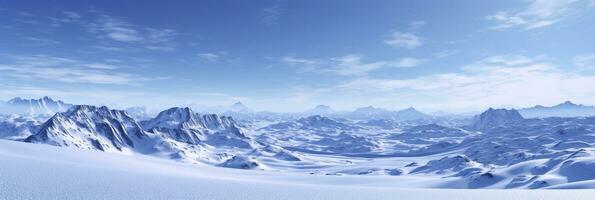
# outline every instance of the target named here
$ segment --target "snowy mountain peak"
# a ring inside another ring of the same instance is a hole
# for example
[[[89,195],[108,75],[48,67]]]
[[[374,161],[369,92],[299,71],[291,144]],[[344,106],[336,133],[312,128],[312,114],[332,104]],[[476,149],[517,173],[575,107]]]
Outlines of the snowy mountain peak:
[[[420,112],[417,110],[413,107],[409,107],[403,110],[404,111],[411,111]]]
[[[117,152],[122,151],[130,151],[140,141],[146,138],[146,134],[135,120],[129,116],[123,111],[110,109],[105,106],[100,107],[88,105],[77,105],[65,112],[56,114],[42,125],[40,131],[24,140],[27,142],[44,143],[59,146],[72,146],[78,148]]]
[[[233,105],[229,107],[229,111],[236,112],[245,112],[249,111],[249,108],[243,104],[244,103],[237,101],[239,102],[234,103]]]
[[[575,104],[570,101],[564,101],[566,102],[556,105],[559,107],[574,107],[583,106],[581,105]]]
[[[309,114],[322,115],[330,114],[335,112],[330,106],[326,105],[317,105],[317,106],[305,112]]]
[[[508,123],[520,121],[524,119],[517,110],[513,109],[508,110],[506,109],[494,109],[490,107],[490,108],[479,115],[475,117],[474,122],[472,126],[473,129],[480,130],[500,126]]]
[[[423,113],[412,107],[409,107],[409,108],[399,111],[396,112],[396,115],[398,119],[408,120],[421,119],[427,118],[430,117],[430,116],[424,113]]]
[[[37,99],[24,99],[19,97],[11,98],[8,102],[4,103],[0,106],[3,112],[10,113],[18,114],[35,115],[52,115],[57,112],[62,112],[66,110],[73,105],[67,104],[59,100],[57,101],[47,96]]]
[[[383,112],[387,111],[386,109],[373,107],[374,106],[369,106],[365,107],[357,108],[354,112],[371,113],[379,112]]]
[[[331,110],[332,110],[330,106],[326,105],[318,105],[313,109]]]
[[[174,129],[178,128],[199,129],[226,129],[232,127],[232,126],[237,127],[237,122],[230,117],[223,116],[219,116],[215,114],[211,114],[201,115],[196,113],[191,109],[187,107],[174,107],[161,112],[153,119],[143,122],[143,124],[146,129],[159,128],[165,128]]]
[[[208,114],[202,115],[193,112],[190,108],[184,107],[174,107],[159,113],[156,118],[141,122],[146,131],[153,132],[178,141],[191,144],[206,144],[214,146],[225,146],[243,148],[253,148],[254,142],[243,133],[242,126],[230,117],[224,116],[220,116],[216,114]]]

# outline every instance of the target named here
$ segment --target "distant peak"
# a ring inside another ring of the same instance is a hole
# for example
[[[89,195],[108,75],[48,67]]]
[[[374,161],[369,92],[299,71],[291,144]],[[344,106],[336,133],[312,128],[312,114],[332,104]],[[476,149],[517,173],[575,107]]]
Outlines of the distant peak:
[[[238,112],[243,111],[247,111],[248,109],[248,107],[243,104],[243,103],[239,101],[235,103],[230,107],[231,111],[235,111]]]
[[[575,107],[584,106],[580,104],[576,104],[570,101],[566,101],[562,103],[552,107]]]
[[[164,112],[171,113],[181,113],[179,112],[188,113],[192,113],[192,109],[191,109],[188,107],[173,107],[169,109]]]
[[[365,106],[367,107],[362,107],[355,109],[358,110],[373,110],[380,109],[372,106]]]
[[[566,101],[563,103],[559,105],[577,105],[575,104],[570,101]]]
[[[69,109],[66,113],[68,114],[81,113],[94,112],[107,113],[115,111],[116,110],[112,110],[106,106],[102,106],[86,105],[75,105]]]
[[[16,102],[24,100],[20,97],[15,97],[11,99],[7,102]]]
[[[330,109],[331,107],[330,106],[321,104],[322,105],[318,105],[314,108],[319,109]]]
[[[403,110],[405,111],[418,111],[413,107],[409,107],[405,109]]]
[[[35,102],[42,101],[51,102],[55,102],[52,98],[48,96],[45,96],[38,99],[30,98],[32,99],[27,99],[19,97],[15,97],[9,100],[9,102],[15,102],[28,101]]]

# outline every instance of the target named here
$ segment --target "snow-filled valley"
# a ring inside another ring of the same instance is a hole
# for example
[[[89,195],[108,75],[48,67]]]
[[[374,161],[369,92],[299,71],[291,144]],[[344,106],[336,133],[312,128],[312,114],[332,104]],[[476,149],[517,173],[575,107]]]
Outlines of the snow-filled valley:
[[[103,106],[71,105],[46,97],[39,99],[14,99],[0,105],[0,139],[0,199],[38,199],[89,198],[84,194],[97,193],[97,198],[174,199],[200,198],[205,199],[326,199],[330,198],[351,199],[373,198],[384,199],[399,196],[420,199],[432,199],[437,195],[459,199],[493,198],[498,199],[557,199],[561,198],[584,199],[595,194],[593,190],[556,190],[561,189],[595,189],[595,117],[581,116],[526,118],[519,111],[512,109],[489,109],[474,116],[457,115],[435,116],[422,113],[412,108],[396,111],[367,107],[350,112],[333,111],[330,107],[320,106],[303,113],[276,113],[251,111],[239,102],[226,110],[213,114],[187,107],[175,107],[150,115],[140,107],[123,110],[113,109]],[[499,189],[551,189],[539,193],[528,190],[503,190]],[[539,110],[532,110],[531,115],[539,115]]]

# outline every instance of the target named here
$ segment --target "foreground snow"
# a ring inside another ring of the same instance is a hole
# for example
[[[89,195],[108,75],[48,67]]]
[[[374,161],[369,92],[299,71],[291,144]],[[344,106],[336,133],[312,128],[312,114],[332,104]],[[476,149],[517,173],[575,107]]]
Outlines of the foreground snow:
[[[134,156],[66,148],[60,148],[47,145],[32,144],[5,140],[0,140],[0,199],[398,199],[558,199],[591,199],[595,194],[595,190],[460,190],[438,189],[413,189],[412,187],[433,187],[440,183],[420,178],[385,176],[335,176],[313,175],[252,170],[240,170],[182,163],[140,155]],[[587,181],[572,184],[595,184]],[[576,189],[581,186],[568,186]]]

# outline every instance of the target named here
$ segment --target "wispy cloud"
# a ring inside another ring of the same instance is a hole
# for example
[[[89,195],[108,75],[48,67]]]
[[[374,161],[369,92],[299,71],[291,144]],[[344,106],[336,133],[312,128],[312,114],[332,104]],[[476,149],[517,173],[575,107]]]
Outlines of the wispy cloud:
[[[428,22],[421,20],[417,20],[419,21],[414,21],[409,24],[409,31],[415,31],[420,28],[426,25],[427,23]]]
[[[303,73],[307,72],[311,72],[320,71],[322,66],[324,62],[322,61],[315,60],[311,59],[301,58],[293,56],[285,56],[281,58],[282,62],[290,66],[296,67],[299,70],[297,71]]]
[[[453,73],[446,73],[423,76],[407,79],[378,79],[367,77],[363,77],[347,81],[337,85],[335,89],[361,93],[374,92],[383,94],[389,92],[393,93],[404,92],[409,96],[428,97],[433,98],[423,98],[419,101],[431,101],[439,98],[439,102],[432,102],[428,104],[447,105],[457,109],[466,108],[480,108],[485,105],[516,105],[525,106],[546,103],[554,103],[569,99],[595,100],[590,91],[595,90],[595,86],[589,83],[595,81],[595,76],[582,74],[560,69],[554,64],[548,62],[548,58],[543,56],[529,57],[518,55],[499,55],[481,59],[461,68],[461,72]]]
[[[66,24],[80,22],[81,18],[82,20],[82,15],[78,14],[80,13],[69,11],[64,11],[58,16],[54,16],[46,17],[50,20],[50,24],[49,25],[53,27],[60,27]]]
[[[333,58],[331,60],[337,63],[336,64],[333,71],[340,75],[366,75],[370,71],[378,69],[382,67],[388,66],[390,63],[384,61],[372,62],[367,63],[363,62],[363,56],[351,54],[352,55],[347,55],[339,57]]]
[[[282,7],[283,0],[276,0],[273,5],[262,9],[260,14],[260,18],[261,22],[262,23],[266,25],[274,25],[279,20],[283,10],[282,9],[281,5]]]
[[[46,38],[32,37],[26,37],[23,39],[36,43],[34,44],[43,45],[52,45],[61,44],[61,42],[51,39]]]
[[[531,0],[528,6],[522,10],[513,12],[504,11],[500,11],[494,14],[487,16],[486,19],[498,23],[495,25],[490,27],[490,29],[501,30],[506,29],[519,28],[525,30],[530,30],[549,26],[558,23],[571,15],[578,10],[579,10],[589,6],[583,6],[581,3],[587,0]]]
[[[410,48],[408,49],[416,48],[424,44],[424,38],[418,36],[415,32],[419,29],[427,24],[425,21],[420,20],[414,21],[409,24],[406,32],[400,31],[394,31],[383,40],[384,44],[391,46],[395,48]]]
[[[70,18],[71,19],[78,19],[82,18],[82,16],[76,12],[68,11],[64,11],[63,14],[67,16],[66,17]]]
[[[203,62],[207,63],[223,61],[230,63],[233,63],[238,60],[233,58],[229,58],[228,56],[228,52],[224,51],[219,51],[217,52],[205,52],[196,54],[199,59]]]
[[[150,80],[161,79],[160,77],[146,77],[124,72],[116,71],[118,67],[110,64],[87,62],[66,58],[44,55],[35,55],[33,56],[8,56],[13,62],[4,63],[0,63],[1,76],[29,80],[43,80],[52,82],[77,83],[102,84],[127,85],[133,85],[141,82]]]
[[[424,39],[418,36],[413,33],[407,33],[396,31],[389,36],[384,40],[384,43],[390,46],[397,48],[415,48],[420,46],[424,44]]]
[[[122,52],[127,51],[150,50],[157,51],[175,51],[177,44],[175,40],[178,33],[176,30],[168,28],[157,28],[140,25],[129,22],[126,18],[108,15],[99,11],[94,10],[88,12],[82,13],[70,11],[63,11],[47,16],[37,15],[26,12],[20,12],[19,16],[16,20],[22,23],[26,23],[41,27],[47,26],[48,30],[54,31],[63,26],[70,25],[81,27],[87,30],[95,38],[99,40],[93,48],[110,51],[118,51]],[[26,40],[41,42],[39,44],[50,44],[55,42],[41,41],[42,37],[31,37]]]
[[[217,61],[220,57],[220,55],[213,53],[200,53],[196,55],[203,61],[206,62],[213,62]]]
[[[576,56],[573,58],[573,62],[577,67],[584,68],[595,68],[595,54],[585,54],[587,55],[582,55]]]
[[[394,66],[399,67],[415,67],[422,64],[427,61],[424,59],[419,59],[410,57],[407,57],[399,59],[395,64],[394,62]]]
[[[121,42],[136,42],[144,40],[143,36],[139,32],[139,31],[134,28],[133,25],[128,23],[122,19],[105,15],[102,15],[98,20],[98,24],[92,27],[94,31],[100,31],[104,33],[104,36],[113,40]]]
[[[139,26],[128,22],[122,18],[101,14],[96,21],[96,22],[88,24],[89,29],[92,33],[96,33],[100,39],[107,39],[118,42],[125,43],[137,44],[141,47],[146,49],[160,51],[174,51],[175,49],[174,39],[177,34],[177,31],[172,29],[159,29]],[[101,48],[107,50],[116,50],[108,46],[108,48]],[[114,48],[120,48],[119,46]]]
[[[299,72],[308,72],[331,73],[344,76],[365,76],[370,72],[378,69],[391,67],[404,68],[415,67],[425,62],[427,60],[408,57],[406,57],[395,60],[385,61],[366,62],[364,56],[356,54],[350,54],[342,56],[322,59],[309,59],[292,56],[286,56],[281,58],[282,62],[290,66],[297,67]]]

